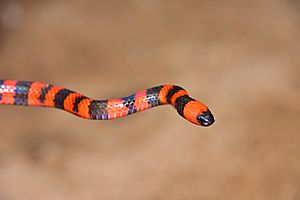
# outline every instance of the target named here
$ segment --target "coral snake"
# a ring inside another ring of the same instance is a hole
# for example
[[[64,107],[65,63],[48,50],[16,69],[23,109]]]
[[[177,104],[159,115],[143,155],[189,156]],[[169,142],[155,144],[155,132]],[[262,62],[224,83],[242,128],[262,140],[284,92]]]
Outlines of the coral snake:
[[[107,100],[95,100],[78,93],[65,88],[46,83],[14,80],[0,80],[0,104],[32,106],[55,107],[69,112],[80,117],[88,119],[103,120],[113,119],[122,117],[160,105],[171,104],[178,112],[182,117],[195,124],[204,126],[208,126],[214,123],[214,117],[206,105],[190,97],[184,89],[175,85],[163,85],[139,91],[132,95],[126,97]]]

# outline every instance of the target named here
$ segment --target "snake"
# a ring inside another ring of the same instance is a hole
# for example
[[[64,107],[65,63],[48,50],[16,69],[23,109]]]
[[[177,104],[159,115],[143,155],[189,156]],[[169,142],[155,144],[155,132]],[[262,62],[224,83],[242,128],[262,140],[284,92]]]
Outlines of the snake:
[[[206,127],[214,123],[215,120],[213,115],[205,104],[190,97],[186,90],[179,86],[170,84],[162,85],[139,91],[131,95],[125,97],[106,100],[96,100],[83,95],[77,92],[55,85],[34,81],[8,80],[0,80],[0,104],[11,105],[48,107],[61,109],[80,117],[87,119],[100,120],[109,120],[119,118],[158,106],[163,105],[172,105],[183,118],[194,124]]]

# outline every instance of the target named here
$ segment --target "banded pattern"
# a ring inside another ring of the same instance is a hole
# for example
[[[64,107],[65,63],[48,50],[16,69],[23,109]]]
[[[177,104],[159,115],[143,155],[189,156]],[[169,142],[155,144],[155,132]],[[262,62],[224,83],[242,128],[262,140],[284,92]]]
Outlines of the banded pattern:
[[[207,106],[200,102],[191,98],[183,88],[175,85],[163,85],[140,91],[132,95],[126,97],[107,100],[95,100],[73,91],[62,87],[56,86],[46,83],[26,81],[8,80],[0,80],[0,104],[31,106],[55,107],[69,112],[80,117],[88,119],[103,120],[113,119],[126,116],[138,112],[160,105],[171,104],[178,112],[182,117],[197,125],[208,126],[214,122],[214,118]]]

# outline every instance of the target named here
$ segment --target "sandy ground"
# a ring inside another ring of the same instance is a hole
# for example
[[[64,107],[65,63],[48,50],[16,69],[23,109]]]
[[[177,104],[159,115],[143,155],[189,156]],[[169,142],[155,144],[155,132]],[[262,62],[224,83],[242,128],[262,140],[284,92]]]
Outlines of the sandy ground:
[[[188,90],[191,96],[206,103],[215,115],[216,123],[208,128],[198,127],[182,119],[172,107],[166,106],[139,113],[125,118],[111,121],[91,121],[81,119],[56,109],[0,106],[0,200],[83,200],[105,199],[110,200],[124,199],[133,200],[225,200],[300,200],[300,59],[300,3],[295,0],[196,1],[120,0],[104,1],[100,0],[8,1],[3,0],[0,4],[0,79],[36,80],[60,85],[77,91],[94,98],[103,99],[126,96],[141,89],[167,83],[178,84]]]

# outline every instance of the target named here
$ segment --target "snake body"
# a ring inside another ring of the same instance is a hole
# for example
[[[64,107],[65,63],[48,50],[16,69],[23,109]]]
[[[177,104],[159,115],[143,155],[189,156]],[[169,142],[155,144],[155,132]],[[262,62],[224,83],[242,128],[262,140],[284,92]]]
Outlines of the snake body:
[[[125,116],[154,107],[161,105],[170,104],[175,108],[182,117],[195,124],[205,126],[211,125],[214,121],[214,117],[206,105],[190,97],[184,88],[174,85],[163,85],[143,90],[126,97],[107,100],[95,100],[74,91],[55,85],[33,81],[5,80],[0,80],[0,104],[32,106],[55,107],[69,112],[80,117],[88,119],[103,120],[113,119]]]

